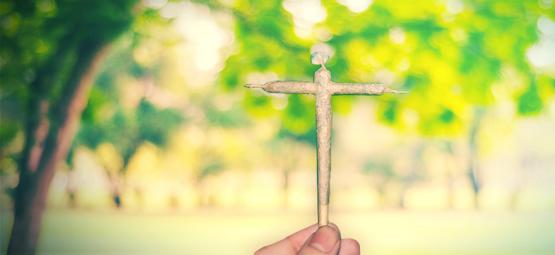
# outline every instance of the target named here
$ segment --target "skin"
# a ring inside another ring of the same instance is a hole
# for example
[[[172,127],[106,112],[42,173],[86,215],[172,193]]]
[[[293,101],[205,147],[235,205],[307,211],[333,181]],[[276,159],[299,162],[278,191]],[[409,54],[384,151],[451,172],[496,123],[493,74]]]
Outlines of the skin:
[[[331,223],[327,226],[322,226],[312,225],[292,234],[284,239],[270,245],[263,247],[254,253],[256,255],[360,255],[360,247],[358,242],[353,239],[341,239],[340,231],[336,225]]]

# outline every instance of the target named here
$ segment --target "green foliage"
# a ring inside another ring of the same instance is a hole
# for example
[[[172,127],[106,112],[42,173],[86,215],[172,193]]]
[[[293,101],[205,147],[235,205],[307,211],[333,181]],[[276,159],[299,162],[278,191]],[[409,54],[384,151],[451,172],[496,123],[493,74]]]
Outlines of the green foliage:
[[[283,112],[282,119],[284,128],[290,131],[294,134],[301,135],[306,133],[315,128],[314,120],[310,121],[315,115],[315,110],[314,106],[311,107],[309,106],[314,104],[314,100],[300,95],[288,95],[288,104],[287,108]]]
[[[282,127],[278,132],[277,136],[276,137],[277,140],[285,140],[290,139],[294,141],[297,141],[305,143],[314,147],[316,147],[317,142],[316,141],[316,127],[314,126],[306,132],[302,133],[294,133],[285,128]]]
[[[362,169],[363,173],[370,175],[376,175],[381,177],[382,178],[386,179],[390,179],[396,176],[396,174],[390,164],[384,162],[371,160],[367,160]]]
[[[3,148],[9,144],[16,135],[19,128],[19,127],[16,123],[10,122],[2,122],[1,126],[0,127],[0,148]]]
[[[384,123],[393,124],[398,121],[398,101],[392,100],[391,100],[387,103],[382,106],[386,108],[381,111],[384,112],[380,115],[382,119],[381,119]]]
[[[218,109],[214,104],[218,102],[204,102],[202,107],[204,111],[206,117],[209,124],[214,126],[218,126],[226,128],[234,128],[247,126],[246,125],[250,122],[243,110],[240,106],[235,104],[228,109]]]
[[[528,87],[518,98],[518,113],[524,115],[531,115],[539,113],[543,108],[543,103],[538,91],[537,85],[534,83]]]
[[[16,133],[22,132],[27,142],[21,154],[25,158],[33,143],[32,133],[39,123],[40,108],[47,108],[50,134],[55,134],[55,129],[60,126],[66,117],[67,103],[72,100],[71,96],[82,76],[88,69],[92,60],[99,51],[130,27],[135,15],[133,8],[137,0],[109,1],[44,0],[36,1],[22,0],[24,1],[5,1],[0,4],[0,91],[0,100],[10,107],[0,107],[2,142],[2,146],[12,141]]]
[[[154,36],[153,33],[159,25],[168,25],[168,21],[162,20],[156,11],[147,8],[140,15],[136,16],[132,27],[126,32],[126,36],[114,43],[112,52],[99,74],[91,91],[87,105],[81,117],[82,124],[72,147],[85,146],[93,149],[104,143],[112,143],[123,159],[123,171],[125,171],[130,160],[142,143],[147,142],[159,147],[165,147],[172,132],[178,128],[185,120],[181,112],[170,108],[161,109],[143,97],[135,107],[123,106],[122,101],[123,92],[131,90],[133,83],[144,83],[159,74],[161,66],[148,63],[140,63],[137,58],[133,55],[135,50]],[[144,87],[145,92],[149,89]]]
[[[142,99],[137,109],[136,118],[139,130],[138,135],[142,140],[148,141],[156,145],[161,146],[167,144],[168,137],[168,133],[178,127],[181,123],[183,119],[181,114],[177,111],[172,109],[158,109],[146,100]]]
[[[497,102],[492,92],[492,86],[502,80],[501,72],[505,68],[515,69],[524,82],[530,77],[538,76],[529,65],[526,55],[528,48],[538,41],[537,21],[542,16],[553,16],[551,9],[541,6],[540,1],[462,1],[459,10],[442,1],[421,1],[417,5],[388,1],[373,1],[369,8],[361,13],[353,13],[336,1],[322,1],[327,14],[326,20],[316,25],[314,30],[329,33],[332,37],[327,41],[336,51],[328,66],[335,81],[370,81],[383,72],[390,73],[394,78],[394,83],[390,86],[410,91],[408,95],[382,98],[378,99],[378,120],[402,130],[430,136],[449,136],[460,135],[467,129],[473,106],[487,107]],[[220,77],[220,84],[227,89],[241,89],[250,73],[275,73],[280,79],[297,80],[311,80],[315,68],[308,61],[309,47],[316,42],[315,37],[303,40],[295,35],[292,15],[283,9],[280,1],[265,1],[264,6],[256,6],[250,1],[237,1],[231,9],[236,18],[235,34],[237,38],[238,51],[228,59]],[[312,111],[314,102],[301,96],[288,96],[288,106],[283,110],[274,108],[269,97],[249,91],[245,98],[248,111],[259,117],[282,115],[284,130],[299,135],[306,134],[312,130],[314,123]],[[524,84],[525,90],[516,92],[518,113],[524,115],[541,112],[546,98],[535,84]],[[334,102],[334,111],[347,112],[354,97],[346,97]]]
[[[221,159],[213,157],[210,157],[210,160],[205,160],[203,165],[201,167],[199,175],[196,177],[200,180],[210,175],[212,175],[216,174],[221,171],[224,170],[224,164]]]
[[[132,109],[127,111],[119,107],[116,111],[110,118],[94,123],[90,123],[84,122],[77,136],[75,146],[83,145],[91,148],[95,148],[102,143],[106,142],[113,144],[124,160],[124,166],[128,165],[129,161],[141,144],[148,142],[161,147],[165,146],[168,142],[169,136],[173,130],[180,126],[184,119],[178,111],[171,109],[159,109],[143,98],[136,109]]]
[[[34,91],[27,91],[22,87],[39,78],[43,79],[41,83],[33,83],[48,92],[47,95],[51,95],[61,91],[64,82],[69,76],[73,67],[72,66],[83,51],[96,45],[111,41],[123,31],[130,26],[134,16],[130,8],[135,4],[136,0],[127,0],[115,2],[107,1],[73,1],[69,0],[49,1],[42,1],[16,1],[5,3],[2,9],[2,19],[9,22],[0,35],[3,42],[0,53],[3,62],[0,74],[2,78],[3,89],[10,87],[14,90],[21,89],[22,96]],[[22,72],[27,75],[20,75]]]
[[[236,51],[227,59],[217,81],[224,91],[245,90],[243,105],[249,114],[258,118],[281,117],[278,137],[291,138],[314,144],[314,99],[307,95],[288,95],[285,109],[275,104],[273,98],[255,91],[246,90],[242,86],[253,73],[270,74],[286,80],[310,80],[317,67],[309,63],[309,48],[322,38],[336,50],[328,65],[335,81],[356,82],[371,81],[384,75],[393,77],[392,87],[410,91],[406,96],[385,96],[377,99],[377,119],[400,130],[431,136],[458,136],[468,128],[474,107],[488,107],[497,102],[491,87],[502,80],[502,69],[514,70],[523,83],[512,91],[519,115],[532,115],[541,112],[555,90],[554,78],[536,73],[529,65],[526,55],[528,48],[538,41],[537,20],[543,16],[553,18],[553,11],[540,1],[461,1],[462,8],[454,10],[443,1],[423,1],[413,4],[382,0],[374,1],[364,12],[356,13],[334,0],[322,0],[327,18],[314,26],[314,37],[302,38],[296,35],[292,14],[286,11],[281,0],[255,1],[241,0],[226,4],[215,1],[192,1],[232,14],[234,21]],[[83,124],[77,142],[93,147],[103,142],[114,143],[123,155],[131,156],[132,148],[145,141],[163,146],[169,132],[183,120],[175,110],[160,109],[143,99],[135,109],[120,107],[121,79],[139,80],[148,78],[159,79],[164,65],[161,61],[138,61],[133,50],[160,31],[157,26],[166,26],[172,21],[160,18],[157,10],[136,8],[137,0],[105,1],[42,0],[38,1],[8,1],[0,4],[0,99],[2,103],[0,110],[0,146],[7,144],[37,116],[36,109],[41,99],[50,102],[50,118],[57,120],[67,87],[82,73],[83,64],[102,46],[124,33],[125,38],[116,42],[116,50],[102,68],[82,117]],[[202,102],[209,124],[226,128],[239,127],[248,121],[243,111],[236,106],[225,110],[220,109],[211,102]],[[334,112],[343,113],[349,112],[351,103],[357,97],[335,97],[333,103]]]

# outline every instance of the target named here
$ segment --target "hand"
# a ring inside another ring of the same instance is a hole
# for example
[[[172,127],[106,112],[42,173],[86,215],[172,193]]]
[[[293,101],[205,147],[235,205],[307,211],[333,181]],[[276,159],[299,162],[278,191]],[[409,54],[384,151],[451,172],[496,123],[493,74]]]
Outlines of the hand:
[[[278,242],[264,247],[255,252],[255,255],[339,255],[360,255],[360,247],[357,241],[353,239],[341,239],[339,228],[334,224],[330,224],[329,226],[324,226],[319,228],[315,225],[310,226],[295,233]]]

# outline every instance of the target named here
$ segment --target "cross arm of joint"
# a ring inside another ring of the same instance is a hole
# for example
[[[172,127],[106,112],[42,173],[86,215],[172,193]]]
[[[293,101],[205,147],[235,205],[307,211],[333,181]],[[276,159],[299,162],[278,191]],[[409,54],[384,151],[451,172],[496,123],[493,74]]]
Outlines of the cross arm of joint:
[[[259,84],[248,84],[244,87],[251,88],[260,88],[267,92],[272,93],[276,93],[299,94],[315,94],[318,89],[316,84],[311,82],[284,81],[275,81],[269,82],[261,85]]]
[[[380,83],[332,83],[329,89],[332,94],[339,95],[379,95],[388,93],[395,94],[402,94],[407,92],[404,92],[391,89],[384,85]]]

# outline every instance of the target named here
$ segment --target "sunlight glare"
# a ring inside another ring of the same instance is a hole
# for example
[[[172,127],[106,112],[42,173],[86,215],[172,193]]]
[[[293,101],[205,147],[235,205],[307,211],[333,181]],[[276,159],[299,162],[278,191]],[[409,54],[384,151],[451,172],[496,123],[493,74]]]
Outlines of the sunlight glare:
[[[176,25],[184,37],[187,42],[191,44],[194,49],[193,57],[196,67],[201,71],[208,71],[216,67],[216,66],[220,60],[220,55],[218,51],[226,44],[227,39],[224,33],[215,20],[210,17],[208,13],[199,12],[187,9],[177,18]]]
[[[319,0],[301,0],[297,1],[291,0],[287,0],[283,2],[283,7],[289,12],[293,15],[293,19],[295,26],[295,32],[299,37],[306,38],[311,36],[313,26],[318,23],[324,21],[327,15],[326,11]]]
[[[547,17],[541,17],[538,21],[537,27],[540,33],[540,38],[539,42],[528,49],[527,56],[532,65],[539,69],[548,70],[555,72],[555,22]]]
[[[338,0],[339,3],[345,6],[351,11],[355,13],[360,13],[366,10],[373,2],[373,0]]]

